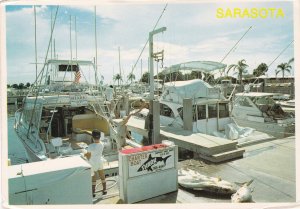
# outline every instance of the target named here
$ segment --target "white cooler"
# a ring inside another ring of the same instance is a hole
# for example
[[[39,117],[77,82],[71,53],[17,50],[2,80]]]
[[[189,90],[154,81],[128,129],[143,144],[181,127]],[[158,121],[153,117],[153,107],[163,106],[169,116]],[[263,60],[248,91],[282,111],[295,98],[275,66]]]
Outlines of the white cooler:
[[[178,153],[178,147],[174,145],[157,144],[155,145],[147,146],[139,148],[126,149],[119,152],[119,158],[120,198],[126,203],[132,203],[137,202],[178,190],[178,175],[177,171]]]

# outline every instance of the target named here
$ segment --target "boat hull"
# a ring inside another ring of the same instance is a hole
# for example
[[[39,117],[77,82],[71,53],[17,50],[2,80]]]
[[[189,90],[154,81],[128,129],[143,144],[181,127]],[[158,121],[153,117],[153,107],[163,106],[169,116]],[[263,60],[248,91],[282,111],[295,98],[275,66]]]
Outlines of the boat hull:
[[[264,123],[255,121],[251,121],[243,119],[235,118],[235,122],[240,126],[245,127],[250,127],[262,132],[269,134],[277,138],[282,138],[291,136],[295,135],[295,124],[288,125],[286,126],[282,126],[278,124],[274,123]]]
[[[42,161],[42,159],[36,155],[36,153],[22,140],[19,136],[18,138],[21,143],[22,143],[24,148],[25,148],[26,156],[28,162],[33,162]]]

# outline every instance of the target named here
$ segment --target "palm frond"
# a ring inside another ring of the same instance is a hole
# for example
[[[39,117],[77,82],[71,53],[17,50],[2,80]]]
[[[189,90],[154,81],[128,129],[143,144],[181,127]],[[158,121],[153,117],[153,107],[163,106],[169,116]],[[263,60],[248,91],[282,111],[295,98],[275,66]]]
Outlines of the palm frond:
[[[282,71],[280,70],[276,70],[276,75]]]
[[[238,66],[236,64],[232,64],[228,66],[227,73],[228,75],[228,73],[232,68],[233,70]]]
[[[291,58],[288,62],[289,65],[291,63],[294,62],[294,58]]]

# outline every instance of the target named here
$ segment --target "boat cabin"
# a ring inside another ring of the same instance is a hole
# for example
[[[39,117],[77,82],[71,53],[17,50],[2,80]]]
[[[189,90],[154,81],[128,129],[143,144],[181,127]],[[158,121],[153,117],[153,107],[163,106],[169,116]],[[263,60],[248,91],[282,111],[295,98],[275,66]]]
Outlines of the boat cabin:
[[[199,79],[184,81],[179,81],[175,82],[165,83],[165,88],[161,97],[160,102],[160,112],[161,124],[167,126],[172,126],[180,128],[184,127],[183,126],[183,98],[191,98],[193,103],[192,107],[193,123],[193,132],[198,132],[212,135],[215,133],[225,130],[225,125],[232,122],[229,113],[229,101],[225,99],[223,95],[222,96],[219,89],[211,86],[207,83]]]

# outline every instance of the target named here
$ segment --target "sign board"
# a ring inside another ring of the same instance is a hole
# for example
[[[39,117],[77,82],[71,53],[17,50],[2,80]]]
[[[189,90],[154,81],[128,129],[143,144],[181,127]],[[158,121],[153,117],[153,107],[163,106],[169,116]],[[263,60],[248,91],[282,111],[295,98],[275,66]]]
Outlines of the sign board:
[[[172,148],[157,149],[149,152],[143,152],[132,154],[127,156],[128,160],[128,167],[129,177],[134,177],[152,173],[172,168],[174,168],[175,164],[174,162],[175,160],[175,154],[173,146]]]
[[[175,144],[168,145],[163,143],[161,144],[156,144],[147,146],[137,147],[129,149],[124,149],[119,152],[119,190],[120,199],[127,203],[133,203],[137,202],[161,195],[175,191],[178,189],[178,173],[177,169],[178,157],[178,148]]]
[[[71,94],[69,95],[70,99],[70,102],[71,106],[84,106],[88,104],[87,99],[87,95],[81,94]]]

